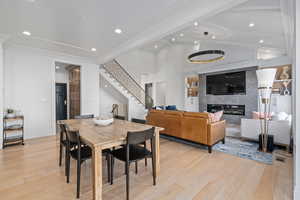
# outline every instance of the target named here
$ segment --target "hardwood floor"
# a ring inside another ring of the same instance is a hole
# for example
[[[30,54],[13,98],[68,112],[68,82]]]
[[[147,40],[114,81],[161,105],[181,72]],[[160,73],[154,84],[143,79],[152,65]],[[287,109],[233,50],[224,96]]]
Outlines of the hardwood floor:
[[[183,144],[161,139],[161,172],[159,177],[157,186],[152,186],[151,164],[150,160],[146,169],[143,161],[139,162],[139,174],[135,175],[133,165],[131,169],[131,199],[148,200],[242,200],[292,200],[292,159],[288,157],[285,163],[276,161],[271,165],[262,164],[254,161],[243,159],[219,152],[214,151],[208,155],[207,150],[203,150]],[[66,184],[64,173],[64,166],[58,167],[58,137],[53,136],[38,139],[28,140],[25,146],[19,146],[9,147],[0,151],[0,199],[11,200],[17,199],[28,200],[65,200],[76,199],[76,166],[74,160],[71,164],[72,169],[71,174],[70,184]],[[107,183],[107,175],[105,167],[103,170],[104,180],[103,200],[116,200],[125,199],[125,180],[123,163],[116,162],[114,186]],[[91,172],[91,162],[88,161],[82,165],[82,176],[81,199],[92,199]]]

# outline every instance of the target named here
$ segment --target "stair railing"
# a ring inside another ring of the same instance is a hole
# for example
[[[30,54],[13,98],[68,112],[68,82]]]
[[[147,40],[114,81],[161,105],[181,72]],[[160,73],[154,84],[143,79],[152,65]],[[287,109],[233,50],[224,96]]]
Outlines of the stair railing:
[[[113,78],[128,92],[140,103],[145,106],[145,108],[149,109],[152,108],[153,104],[153,100],[151,96],[147,95],[145,91],[136,81],[121,65],[118,61],[114,59],[114,60],[108,62],[104,64],[103,63],[103,67],[109,75]]]

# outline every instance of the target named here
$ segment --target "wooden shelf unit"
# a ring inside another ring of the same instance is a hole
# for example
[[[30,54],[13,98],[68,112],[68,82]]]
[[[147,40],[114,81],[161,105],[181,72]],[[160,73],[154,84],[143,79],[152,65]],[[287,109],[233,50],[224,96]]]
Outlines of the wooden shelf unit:
[[[3,148],[7,147],[8,146],[20,144],[24,145],[24,117],[22,116],[18,116],[14,117],[10,117],[12,118],[4,117],[3,120]],[[17,121],[21,121],[21,123],[16,125],[8,125],[8,122],[15,122]],[[12,135],[14,133],[18,133],[17,135],[9,136]]]

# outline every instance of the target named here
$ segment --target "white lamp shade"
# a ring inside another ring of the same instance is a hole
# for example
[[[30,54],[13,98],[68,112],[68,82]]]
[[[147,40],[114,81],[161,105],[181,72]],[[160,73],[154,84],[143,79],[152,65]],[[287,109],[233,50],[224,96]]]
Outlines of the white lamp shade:
[[[261,69],[256,71],[258,83],[258,88],[265,88],[265,87],[269,88],[273,86],[273,84],[277,70],[278,69],[273,68],[269,68],[267,69]]]

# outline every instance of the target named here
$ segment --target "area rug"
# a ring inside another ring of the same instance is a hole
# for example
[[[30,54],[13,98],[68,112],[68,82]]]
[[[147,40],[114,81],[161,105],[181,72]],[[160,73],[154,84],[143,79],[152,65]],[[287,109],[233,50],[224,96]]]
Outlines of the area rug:
[[[244,158],[260,162],[267,164],[272,164],[273,160],[273,155],[270,153],[266,153],[258,151],[258,148],[259,144],[255,142],[243,141],[242,140],[229,137],[226,137],[226,141],[225,144],[219,143],[213,146],[213,150],[215,150],[229,154],[243,158]]]
[[[225,141],[227,141],[223,145],[221,141],[217,144],[213,146],[213,150],[219,151],[222,152],[239,157],[256,161],[261,162],[267,164],[272,164],[273,160],[273,155],[270,153],[266,153],[258,151],[258,147],[259,147],[258,143],[254,142],[245,141],[238,139],[230,137],[226,137]],[[207,149],[207,147],[203,145],[172,137],[167,136],[165,135],[161,135],[161,137],[170,140],[190,145],[199,148],[203,149]]]

